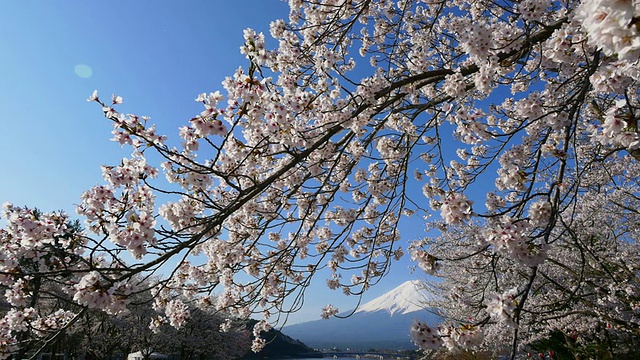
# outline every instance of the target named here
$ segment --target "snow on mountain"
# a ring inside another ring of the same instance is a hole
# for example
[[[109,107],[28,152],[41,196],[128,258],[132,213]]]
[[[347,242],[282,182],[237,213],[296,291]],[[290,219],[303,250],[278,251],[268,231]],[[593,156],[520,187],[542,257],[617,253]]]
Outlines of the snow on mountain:
[[[413,312],[424,310],[426,301],[430,300],[431,296],[426,293],[419,281],[414,280],[405,282],[396,288],[385,294],[360,306],[355,313],[366,312],[374,312],[383,310],[388,311],[391,316],[395,314],[407,314]]]
[[[415,318],[434,326],[443,320],[427,308],[424,302],[434,296],[421,289],[420,282],[408,281],[387,293],[360,306],[356,312],[346,318],[335,318],[305,322],[283,327],[282,332],[315,348],[322,349],[328,349],[333,347],[366,350],[371,348],[380,349],[415,349],[409,338],[409,329]],[[349,315],[349,311],[341,315]]]

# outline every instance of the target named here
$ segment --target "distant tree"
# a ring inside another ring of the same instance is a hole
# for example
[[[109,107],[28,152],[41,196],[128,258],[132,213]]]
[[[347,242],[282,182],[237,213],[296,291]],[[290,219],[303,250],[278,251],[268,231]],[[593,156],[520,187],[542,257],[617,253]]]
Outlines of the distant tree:
[[[152,322],[158,322],[161,315],[152,308],[152,296],[147,292],[133,295],[127,310],[116,315],[108,315],[95,310],[88,312],[86,317],[77,326],[76,333],[80,335],[81,351],[94,359],[108,358],[115,353],[127,354],[140,351],[147,355],[153,352],[176,355],[185,360],[214,359],[230,359],[239,358],[250,351],[251,343],[250,333],[245,330],[244,321],[228,319],[209,308],[190,307],[188,320],[178,329],[165,323],[156,324],[156,328],[152,330],[148,325]]]
[[[114,95],[109,101],[93,93],[89,100],[97,102],[114,125],[114,140],[133,149],[132,155],[115,166],[103,166],[104,184],[85,191],[78,209],[92,235],[79,247],[82,267],[73,268],[74,300],[83,306],[117,312],[124,308],[135,276],[164,272],[169,274],[153,284],[155,306],[172,326],[180,327],[189,319],[188,301],[210,302],[210,293],[221,292],[212,306],[243,318],[257,312],[265,317],[254,329],[256,352],[265,344],[257,335],[301,307],[305,289],[318,270],[329,269],[328,287],[359,296],[388,273],[390,262],[408,252],[420,268],[441,278],[432,286],[443,294],[438,303],[447,321],[436,330],[418,321],[411,330],[415,342],[424,349],[445,347],[451,351],[473,348],[507,350],[513,358],[528,351],[528,345],[556,332],[578,333],[577,342],[600,343],[602,336],[638,335],[638,220],[640,137],[637,124],[640,41],[640,5],[629,0],[504,1],[482,0],[290,0],[290,19],[272,22],[270,31],[278,46],[268,50],[264,35],[247,28],[241,50],[250,63],[223,82],[224,90],[196,96],[205,109],[179,129],[180,144],[171,142],[143,117],[119,112],[122,98]],[[56,235],[33,236],[30,216],[15,217],[16,208],[7,206],[9,227],[2,234],[3,245],[11,249],[1,261],[6,286],[20,289],[12,275],[15,254],[32,256],[17,250],[20,244],[37,249]],[[404,239],[399,230],[409,217],[425,218],[428,238]],[[29,314],[19,309],[20,320],[7,322],[1,333],[8,354]],[[54,277],[64,270],[43,264],[41,276]],[[322,316],[334,316],[339,310],[327,305]],[[170,184],[154,179],[161,171]],[[125,261],[126,250],[137,260]],[[161,170],[152,161],[162,158]]]
[[[74,302],[69,287],[75,269],[86,268],[86,259],[81,257],[85,241],[79,221],[70,221],[62,212],[44,213],[36,209],[30,209],[5,205],[5,215],[8,221],[7,229],[0,229],[0,238],[3,250],[0,256],[3,272],[0,278],[0,287],[8,307],[0,321],[0,352],[15,352],[18,358],[24,358],[27,354],[36,355],[45,349],[50,352],[64,349],[64,340],[68,335],[68,326],[81,315]]]
[[[251,351],[251,331],[247,330],[244,321],[237,320],[226,323],[225,318],[211,310],[196,307],[190,309],[189,319],[179,330],[169,326],[160,333],[166,344],[161,350],[171,354],[178,354],[181,359],[189,360],[212,359],[239,359]],[[229,327],[224,331],[220,330],[225,326]]]
[[[77,352],[85,355],[85,357],[96,360],[110,358],[117,353],[128,354],[132,352],[133,345],[129,337],[123,335],[128,330],[126,326],[121,326],[123,321],[119,321],[118,316],[110,315],[99,310],[91,310],[86,312],[84,317],[78,321],[74,335],[74,345]]]

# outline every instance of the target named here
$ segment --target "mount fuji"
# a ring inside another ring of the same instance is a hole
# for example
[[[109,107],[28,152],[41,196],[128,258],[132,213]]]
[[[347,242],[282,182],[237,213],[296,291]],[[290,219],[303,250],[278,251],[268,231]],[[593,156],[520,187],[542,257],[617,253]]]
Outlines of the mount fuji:
[[[358,350],[379,349],[415,349],[409,338],[409,330],[414,318],[432,325],[438,324],[442,320],[423,305],[434,295],[425,292],[421,287],[419,281],[407,281],[389,292],[362,305],[350,316],[346,318],[335,318],[305,322],[283,327],[282,332],[316,349],[345,348]]]

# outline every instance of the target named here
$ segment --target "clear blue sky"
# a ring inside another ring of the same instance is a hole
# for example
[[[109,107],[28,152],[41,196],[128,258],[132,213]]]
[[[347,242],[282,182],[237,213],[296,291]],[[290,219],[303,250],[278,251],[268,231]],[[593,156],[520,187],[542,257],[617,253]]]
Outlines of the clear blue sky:
[[[238,50],[243,41],[242,29],[250,27],[268,34],[269,21],[288,16],[287,4],[278,0],[98,1],[5,0],[0,2],[0,153],[0,203],[7,201],[19,206],[26,205],[48,211],[62,209],[72,214],[83,190],[102,182],[100,164],[116,164],[131,152],[110,141],[111,124],[103,117],[99,105],[85,101],[95,88],[104,100],[113,93],[123,96],[125,103],[118,108],[123,112],[150,116],[160,132],[177,139],[177,128],[201,111],[201,105],[193,101],[197,94],[222,89],[220,82],[240,66],[248,64]],[[320,309],[329,302],[347,311],[356,300],[328,290],[321,278],[306,297],[306,306],[299,315],[292,317],[293,322],[319,318]],[[392,274],[369,293],[364,300],[369,300],[420,274],[408,275],[407,262],[397,263]]]

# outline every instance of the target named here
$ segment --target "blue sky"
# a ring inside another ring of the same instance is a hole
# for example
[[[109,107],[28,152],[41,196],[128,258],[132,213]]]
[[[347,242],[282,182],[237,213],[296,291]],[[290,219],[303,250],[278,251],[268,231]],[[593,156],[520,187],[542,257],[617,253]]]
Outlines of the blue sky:
[[[177,139],[177,128],[201,111],[201,105],[193,101],[197,94],[222,89],[220,82],[240,66],[246,66],[247,62],[238,50],[243,41],[242,30],[249,26],[268,35],[269,21],[288,16],[287,4],[278,0],[140,1],[9,1],[0,1],[0,98],[0,168],[0,203],[9,201],[16,205],[37,207],[45,211],[62,209],[72,214],[82,191],[102,182],[100,164],[116,164],[131,152],[110,141],[111,124],[103,116],[98,104],[86,102],[86,98],[96,89],[104,100],[114,93],[125,98],[120,111],[150,116],[160,132]],[[355,299],[326,289],[323,279],[318,279],[306,297],[305,308],[290,322],[317,319],[323,306],[330,302],[345,310],[355,305]],[[365,301],[372,299],[405,281],[421,277],[420,273],[408,275],[407,262],[396,263],[391,274],[367,294]]]

